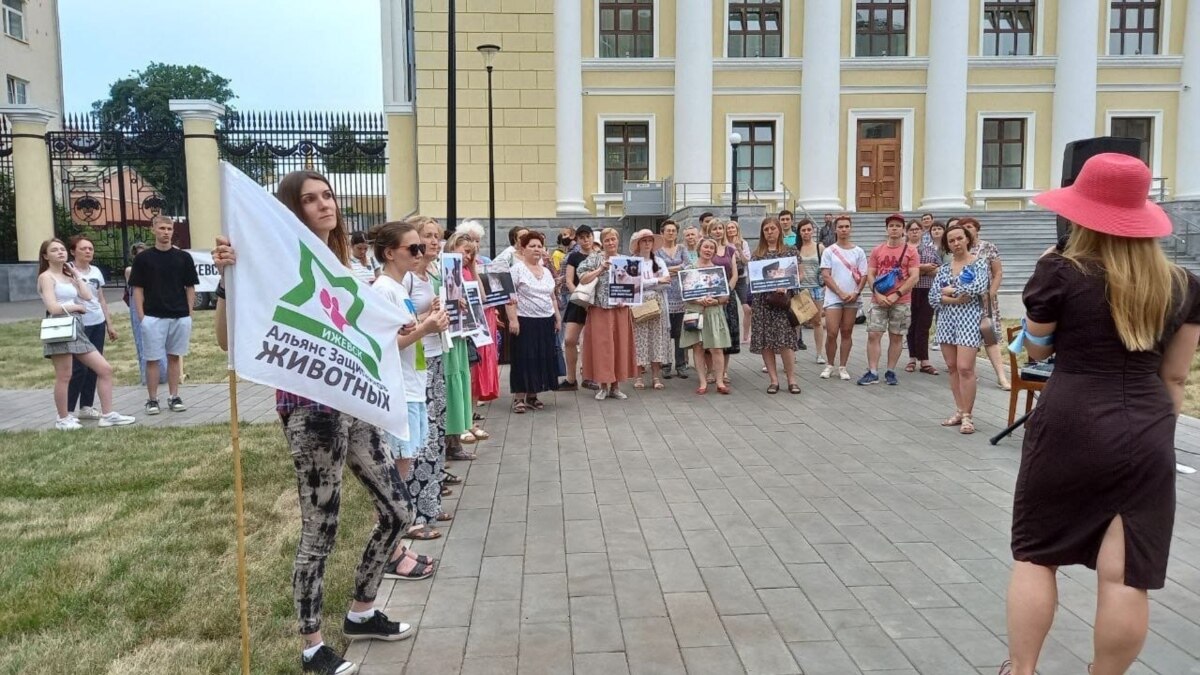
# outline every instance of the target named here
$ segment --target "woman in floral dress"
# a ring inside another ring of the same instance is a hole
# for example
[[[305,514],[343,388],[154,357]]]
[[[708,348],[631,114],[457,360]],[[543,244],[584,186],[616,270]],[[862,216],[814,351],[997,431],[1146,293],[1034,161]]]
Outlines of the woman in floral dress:
[[[654,251],[655,238],[652,230],[644,229],[632,235],[630,246],[632,255],[642,258],[643,303],[656,301],[660,309],[656,316],[634,322],[634,334],[637,374],[633,388],[640,390],[645,388],[644,375],[647,368],[651,368],[653,389],[660,390],[664,388],[662,381],[663,363],[669,364],[671,346],[670,321],[667,315],[667,301],[662,289],[670,284],[670,275],[666,264]]]
[[[760,294],[751,304],[750,352],[761,355],[770,380],[767,390],[767,394],[776,394],[779,389],[776,355],[781,356],[790,394],[799,394],[801,390],[795,379],[794,349],[796,342],[796,332],[788,306],[778,307],[767,300],[768,295],[780,295],[789,299],[793,292],[789,290],[777,290]],[[750,259],[756,261],[784,258],[794,258],[800,266],[799,253],[794,246],[786,246],[782,240],[782,231],[777,219],[772,216],[762,220],[757,248]]]
[[[658,252],[659,258],[666,264],[672,280],[665,290],[665,294],[667,302],[666,309],[669,318],[670,336],[675,343],[674,354],[674,375],[686,380],[687,350],[678,347],[681,336],[684,309],[678,273],[691,262],[686,246],[678,242],[678,226],[674,221],[668,220],[661,227],[663,245]],[[664,372],[664,379],[672,379],[671,369],[667,368]]]

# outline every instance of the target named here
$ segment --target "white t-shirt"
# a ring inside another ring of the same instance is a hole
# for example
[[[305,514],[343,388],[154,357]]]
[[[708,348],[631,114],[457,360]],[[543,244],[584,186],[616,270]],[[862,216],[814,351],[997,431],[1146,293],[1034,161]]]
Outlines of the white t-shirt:
[[[91,265],[86,273],[76,268],[76,273],[87,282],[91,290],[93,299],[89,301],[80,300],[80,304],[86,308],[86,313],[82,315],[83,326],[94,326],[105,322],[105,317],[99,300],[105,281],[103,274],[97,266]]]
[[[362,264],[356,257],[351,256],[350,261],[350,268],[353,275],[364,283],[370,284],[374,282],[376,278],[376,270],[380,267],[370,252],[367,253],[367,265]]]
[[[424,401],[426,393],[426,371],[417,369],[416,358],[416,343],[400,350],[400,354],[405,390],[406,401]],[[414,304],[404,286],[386,275],[381,275],[374,283],[373,288],[389,301],[398,307],[415,322],[417,312]]]
[[[410,272],[405,278],[403,284],[409,296],[415,305],[418,315],[429,311],[436,296],[431,280],[422,278]],[[422,337],[423,352],[426,357],[434,357],[441,356],[443,352],[440,334],[434,333]]]
[[[841,291],[846,292],[856,289],[858,285],[852,270],[856,268],[864,278],[868,272],[868,257],[861,247],[855,246],[849,249],[844,249],[835,243],[826,248],[822,256],[820,266],[822,270],[829,269],[834,282]],[[841,298],[837,296],[832,288],[827,288],[824,297],[824,307],[842,303]]]

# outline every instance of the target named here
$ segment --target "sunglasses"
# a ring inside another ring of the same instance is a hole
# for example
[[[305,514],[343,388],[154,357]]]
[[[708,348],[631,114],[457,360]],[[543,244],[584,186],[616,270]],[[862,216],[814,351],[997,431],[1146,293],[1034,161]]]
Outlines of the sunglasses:
[[[411,244],[406,247],[410,255],[414,257],[420,255],[424,255],[426,251],[426,246],[423,244]]]

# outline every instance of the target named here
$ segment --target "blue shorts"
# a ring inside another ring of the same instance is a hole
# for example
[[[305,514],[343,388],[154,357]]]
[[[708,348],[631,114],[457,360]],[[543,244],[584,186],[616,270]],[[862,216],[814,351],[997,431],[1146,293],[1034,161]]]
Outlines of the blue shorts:
[[[147,362],[164,360],[168,355],[175,356],[185,356],[188,352],[192,323],[191,317],[173,318],[165,318],[146,316],[141,320],[140,328],[143,350],[143,357]]]
[[[428,432],[428,426],[427,405],[425,401],[409,401],[407,406],[409,441],[404,441],[388,432],[389,449],[394,459],[411,459],[416,457],[419,450],[424,446]]]

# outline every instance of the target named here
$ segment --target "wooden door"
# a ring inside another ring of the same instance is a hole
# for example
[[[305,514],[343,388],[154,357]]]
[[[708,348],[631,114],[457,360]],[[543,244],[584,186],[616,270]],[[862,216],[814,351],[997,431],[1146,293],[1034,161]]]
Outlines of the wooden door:
[[[858,211],[897,211],[900,206],[900,169],[901,161],[900,120],[864,120],[859,122],[857,146],[856,187],[856,206]]]

